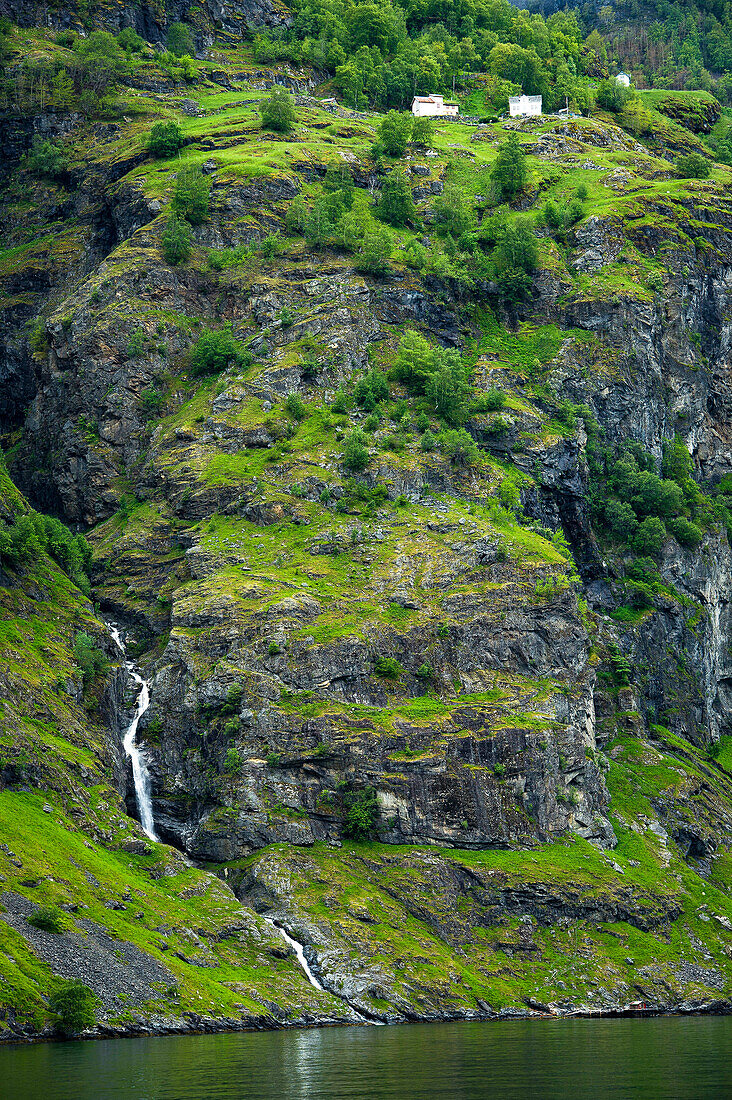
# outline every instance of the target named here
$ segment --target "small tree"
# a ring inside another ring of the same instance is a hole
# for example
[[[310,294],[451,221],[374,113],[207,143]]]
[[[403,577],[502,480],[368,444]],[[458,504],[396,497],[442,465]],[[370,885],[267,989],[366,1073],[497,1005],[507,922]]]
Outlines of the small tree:
[[[500,201],[510,201],[527,186],[529,176],[526,159],[517,136],[512,133],[500,147],[490,175],[498,197]]]
[[[92,990],[78,980],[66,982],[54,991],[49,998],[49,1008],[57,1017],[57,1027],[64,1035],[72,1035],[94,1026],[96,1022],[96,1010],[99,1002]]]
[[[430,118],[426,117],[418,117],[413,119],[411,137],[412,143],[424,146],[430,145],[434,138],[434,126]]]
[[[478,460],[478,449],[474,441],[465,429],[444,431],[438,438],[438,444],[441,451],[448,456],[453,464],[459,466],[466,466],[475,465]]]
[[[361,471],[368,465],[369,459],[369,454],[366,438],[361,431],[356,430],[349,435],[344,444],[343,454],[342,458],[343,464],[346,468],[355,471]]]
[[[185,55],[192,56],[195,51],[195,46],[190,31],[186,25],[180,22],[174,22],[169,28],[166,41],[169,51],[177,57],[181,57]]]
[[[368,227],[362,241],[360,249],[355,261],[356,270],[363,273],[372,274],[383,274],[388,271],[392,250],[392,244],[390,234],[385,228],[374,225]]]
[[[357,841],[364,841],[372,837],[378,818],[378,806],[376,790],[370,786],[357,793],[353,792],[347,798],[347,809],[343,829],[344,836]]]
[[[67,155],[65,149],[49,140],[45,140],[35,135],[30,151],[25,156],[25,167],[36,176],[43,177],[54,180],[62,178],[67,169]]]
[[[414,216],[414,205],[411,191],[407,177],[402,169],[395,169],[386,178],[383,183],[379,208],[380,216],[392,226],[404,226]]]
[[[275,87],[267,99],[260,104],[259,111],[263,128],[277,132],[287,133],[293,131],[296,121],[296,113],[293,98],[284,87]]]
[[[203,331],[191,350],[190,367],[191,373],[195,376],[218,373],[226,369],[231,362],[236,362],[241,365],[245,364],[247,355],[228,327],[216,331],[208,330]]]
[[[704,179],[709,177],[711,173],[711,165],[708,159],[701,154],[697,153],[690,153],[679,157],[675,163],[675,168],[676,174],[679,178],[690,179]]]
[[[380,122],[377,130],[380,144],[389,157],[400,157],[404,155],[412,132],[413,124],[412,114],[398,112],[391,109]]]
[[[191,231],[187,222],[175,215],[170,215],[161,237],[162,250],[165,259],[169,264],[174,265],[187,261],[191,255],[192,241]]]
[[[165,122],[161,121],[154,124],[151,129],[148,140],[148,149],[151,155],[157,158],[168,158],[174,156],[182,147],[184,143],[184,135],[178,124],[173,121]]]
[[[623,86],[614,79],[609,79],[601,82],[598,86],[596,94],[596,105],[604,110],[615,113],[622,111],[626,104],[636,96],[635,89]]]
[[[174,213],[178,216],[184,218],[192,225],[199,225],[206,219],[209,210],[211,182],[201,171],[200,167],[193,165],[185,165],[178,171],[171,205]]]

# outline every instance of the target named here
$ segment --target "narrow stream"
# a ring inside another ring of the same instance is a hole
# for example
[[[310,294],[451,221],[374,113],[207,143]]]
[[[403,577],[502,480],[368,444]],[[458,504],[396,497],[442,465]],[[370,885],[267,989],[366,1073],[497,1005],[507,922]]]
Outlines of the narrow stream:
[[[131,761],[137,806],[143,830],[150,839],[155,841],[159,840],[155,830],[151,793],[150,777],[144,755],[136,742],[136,734],[140,720],[150,705],[149,684],[137,673],[132,662],[127,659],[126,650],[117,627],[109,623],[110,632],[123,658],[128,675],[139,687],[139,691],[132,720],[123,738],[123,746],[127,755]]]

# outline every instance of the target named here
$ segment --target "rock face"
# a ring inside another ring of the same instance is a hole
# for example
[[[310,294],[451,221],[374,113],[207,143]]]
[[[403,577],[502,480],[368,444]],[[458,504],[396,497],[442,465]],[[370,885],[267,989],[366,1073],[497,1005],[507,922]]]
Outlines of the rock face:
[[[413,272],[396,246],[389,272],[378,279],[355,270],[352,254],[286,232],[288,204],[320,183],[340,141],[364,204],[381,182],[368,153],[375,118],[299,99],[297,132],[286,140],[262,130],[248,92],[273,81],[224,59],[205,88],[135,89],[154,118],[169,93],[212,189],[209,216],[194,229],[191,260],[167,265],[159,249],[176,167],[149,160],[134,127],[47,116],[9,127],[9,176],[32,208],[13,270],[0,269],[10,303],[0,407],[12,435],[12,475],[35,505],[86,531],[93,546],[92,591],[105,616],[121,624],[152,693],[138,733],[151,767],[156,828],[162,839],[225,879],[196,878],[171,929],[149,910],[130,979],[142,1019],[150,984],[187,976],[189,965],[213,971],[257,962],[256,988],[224,979],[215,1000],[219,1020],[260,1021],[473,1017],[528,1010],[531,998],[561,1011],[618,1009],[642,995],[660,1009],[707,1003],[730,990],[732,786],[724,750],[730,730],[731,560],[719,485],[732,471],[729,382],[732,200],[716,181],[664,189],[669,166],[620,129],[597,120],[556,120],[531,146],[552,187],[559,167],[590,172],[607,200],[558,242],[542,229],[545,263],[524,303],[506,305],[495,282]],[[184,875],[181,857],[162,858],[121,813],[135,808],[120,752],[121,678],[85,728],[88,689],[70,674],[77,632],[104,628],[86,611],[62,619],[44,702],[55,716],[59,692],[72,692],[75,717],[64,765],[47,763],[57,734],[33,741],[32,766],[0,756],[0,781],[19,798],[21,782],[63,793],[65,812],[83,817],[92,840],[158,883]],[[699,502],[699,537],[668,538],[635,555],[608,531],[602,479],[619,454],[637,454],[660,474],[675,443],[688,461],[683,500]],[[413,329],[470,364],[476,400],[453,417],[473,437],[443,435],[435,403],[391,371],[403,333]],[[105,8],[105,26],[132,25],[158,43],[171,20],[190,17],[202,50],[217,20],[235,38],[246,24],[289,19],[286,10],[252,5],[117,5]],[[79,154],[57,189],[32,181],[19,161],[37,131],[70,140]],[[326,993],[303,995],[295,959],[253,910],[277,919],[303,942]],[[222,370],[192,364],[191,349],[202,334],[224,331],[233,351]],[[16,610],[63,585],[21,570],[4,602]],[[449,181],[450,164],[413,165],[423,205]],[[103,827],[90,792],[105,770],[119,792],[106,808],[121,835]],[[389,397],[377,402],[358,388],[384,374]],[[76,25],[74,6],[47,9],[52,25]],[[211,906],[203,934],[191,913],[209,889]],[[53,965],[65,974],[78,945],[71,938]],[[505,135],[485,125],[473,157]],[[102,908],[128,904],[105,881]],[[14,902],[13,926],[25,930],[23,902]],[[222,86],[238,94],[222,107]],[[64,768],[85,782],[64,784]],[[31,713],[30,679],[21,697]]]
[[[130,26],[147,41],[161,45],[165,43],[167,30],[172,23],[181,22],[188,24],[199,48],[211,45],[217,32],[226,34],[239,41],[249,28],[263,26],[286,26],[291,20],[291,11],[277,0],[205,0],[201,3],[192,3],[188,0],[166,0],[162,3],[142,1],[133,3],[128,0],[114,0],[95,12],[95,24],[101,28],[115,33]],[[0,14],[8,17],[21,26],[44,26],[82,30],[84,23],[82,5],[73,2],[61,8],[51,3],[37,3],[32,0],[0,0]]]

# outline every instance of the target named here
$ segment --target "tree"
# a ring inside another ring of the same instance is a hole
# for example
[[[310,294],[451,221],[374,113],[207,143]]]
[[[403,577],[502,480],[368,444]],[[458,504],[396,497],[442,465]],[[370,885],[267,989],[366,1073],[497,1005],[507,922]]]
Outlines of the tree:
[[[495,251],[495,258],[499,270],[510,268],[529,273],[536,269],[538,262],[538,242],[532,228],[531,220],[525,216],[511,223],[507,224],[500,238]]]
[[[190,370],[192,375],[196,376],[219,373],[227,368],[232,361],[240,365],[246,365],[249,356],[235,338],[229,328],[224,328],[219,330],[204,330],[192,348],[190,360]]]
[[[622,85],[614,79],[610,79],[601,82],[598,86],[596,94],[596,105],[602,109],[614,113],[622,111],[628,102],[634,98],[637,94],[634,89]]]
[[[277,132],[288,133],[293,130],[296,122],[296,112],[293,98],[284,87],[275,87],[267,99],[260,104],[259,111],[263,128]]]
[[[389,232],[384,228],[377,225],[369,225],[366,230],[354,265],[357,271],[369,274],[383,274],[388,271],[392,250],[392,244]]]
[[[191,232],[188,222],[171,214],[161,237],[162,251],[165,259],[169,264],[174,265],[187,261],[191,256],[192,240]]]
[[[654,555],[661,552],[666,536],[666,529],[662,520],[655,516],[649,516],[642,521],[630,539],[631,548],[637,553],[643,555]]]
[[[411,137],[412,143],[424,146],[430,146],[434,138],[434,126],[430,118],[424,117],[418,117],[413,120]]]
[[[72,980],[66,982],[55,990],[49,998],[49,1008],[57,1017],[57,1026],[65,1035],[72,1035],[94,1026],[96,1022],[96,1010],[99,1002],[92,990],[78,980]]]
[[[195,46],[189,29],[183,22],[174,22],[170,27],[168,31],[166,41],[168,49],[173,55],[180,58],[186,55],[193,56],[195,52]]]
[[[403,169],[395,169],[386,178],[383,183],[379,207],[380,216],[392,226],[404,226],[414,216],[414,204],[408,179]]]
[[[453,424],[461,424],[466,418],[472,391],[472,386],[458,355],[447,353],[445,361],[427,380],[425,394],[434,406],[437,413]]]
[[[68,166],[66,150],[62,147],[46,139],[42,139],[35,134],[30,151],[25,156],[25,167],[36,176],[43,177],[54,180],[60,180],[64,175]]]
[[[675,163],[675,168],[676,174],[679,178],[688,179],[704,179],[709,177],[711,173],[711,164],[709,160],[701,154],[697,153],[691,153],[680,156]]]
[[[455,239],[472,228],[474,221],[473,212],[461,187],[453,183],[447,183],[444,188],[443,193],[434,200],[432,207],[440,231],[451,234]]]
[[[448,456],[453,464],[459,466],[468,466],[477,464],[479,453],[475,442],[465,429],[462,428],[443,432],[437,438],[439,449]]]
[[[512,133],[500,147],[490,174],[499,201],[510,201],[521,191],[525,188],[528,182],[529,175],[526,163],[526,159],[517,136]]]
[[[179,217],[185,218],[190,224],[195,225],[201,224],[207,217],[209,209],[211,182],[201,171],[197,165],[184,165],[177,174],[171,206],[174,213]]]
[[[173,156],[180,150],[184,143],[184,135],[179,125],[173,121],[165,122],[161,121],[154,124],[151,129],[148,140],[148,150],[153,157],[160,158],[168,158]]]
[[[378,817],[378,806],[376,790],[370,786],[357,793],[351,793],[347,799],[347,809],[343,827],[343,833],[345,837],[359,841],[365,841],[372,836]]]
[[[396,158],[404,155],[412,132],[413,119],[411,114],[398,112],[391,109],[380,122],[377,130],[380,143],[388,156]]]
[[[117,42],[122,49],[130,53],[142,53],[145,47],[145,42],[132,27],[127,27],[117,34]]]
[[[349,435],[345,441],[342,458],[343,464],[346,468],[355,471],[361,471],[368,465],[369,459],[369,453],[367,445],[367,440],[361,431],[357,430]]]

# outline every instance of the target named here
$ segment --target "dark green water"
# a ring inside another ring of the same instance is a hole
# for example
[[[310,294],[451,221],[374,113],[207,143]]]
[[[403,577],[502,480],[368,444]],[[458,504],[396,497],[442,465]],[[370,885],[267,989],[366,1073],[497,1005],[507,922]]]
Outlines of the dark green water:
[[[732,1095],[732,1017],[629,1020],[521,1021],[500,1023],[424,1025],[91,1042],[0,1048],[0,1096],[5,1100],[359,1100],[606,1100],[728,1100]]]

